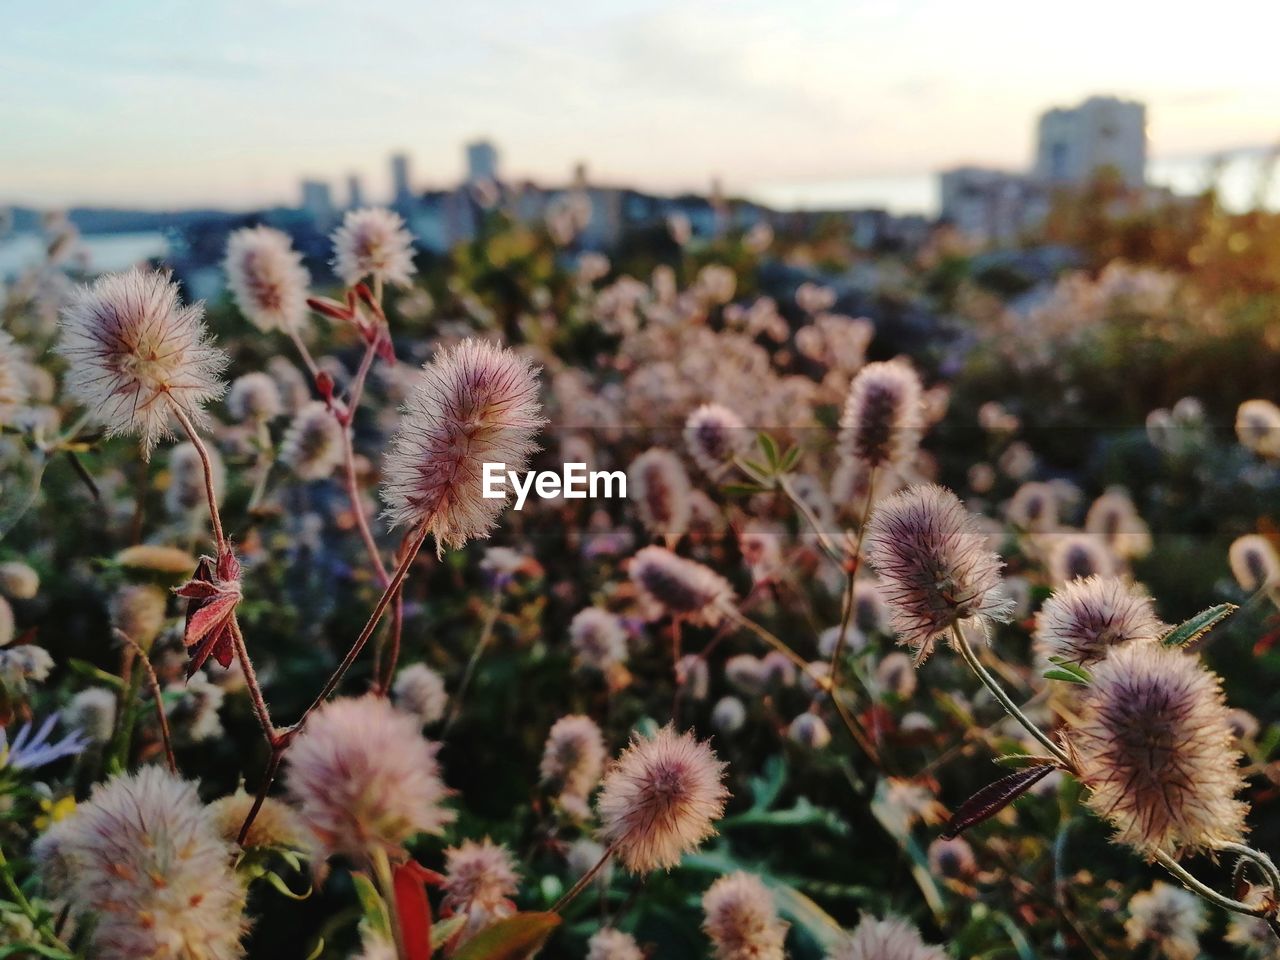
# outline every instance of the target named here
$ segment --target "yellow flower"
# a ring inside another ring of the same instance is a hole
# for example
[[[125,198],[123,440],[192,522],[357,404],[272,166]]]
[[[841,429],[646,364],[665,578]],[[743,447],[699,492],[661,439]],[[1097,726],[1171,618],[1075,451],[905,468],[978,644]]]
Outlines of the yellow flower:
[[[42,813],[35,818],[34,825],[40,832],[46,830],[51,824],[61,822],[75,812],[77,804],[73,796],[68,795],[55,800],[45,798],[40,801],[40,806]]]

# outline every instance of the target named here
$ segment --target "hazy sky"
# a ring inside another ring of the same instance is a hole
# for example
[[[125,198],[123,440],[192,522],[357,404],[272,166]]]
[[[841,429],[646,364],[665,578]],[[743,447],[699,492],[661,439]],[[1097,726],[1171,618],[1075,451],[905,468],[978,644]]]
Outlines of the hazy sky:
[[[462,142],[484,134],[500,145],[503,175],[561,182],[576,159],[588,160],[592,179],[664,190],[705,186],[715,173],[735,192],[780,184],[928,171],[965,161],[1022,167],[1030,156],[1034,119],[1042,109],[1104,91],[1147,101],[1152,154],[1167,157],[1280,139],[1280,72],[1274,68],[1280,4],[1216,2],[1211,19],[1202,4],[1088,0],[1050,4],[991,0],[737,0],[733,2],[429,0],[202,0],[0,0],[0,201],[47,205],[86,202],[157,206],[204,203],[231,206],[296,202],[300,176],[338,180],[359,171],[373,200],[388,191],[387,154],[400,148],[412,154],[415,186],[454,183],[462,171]]]

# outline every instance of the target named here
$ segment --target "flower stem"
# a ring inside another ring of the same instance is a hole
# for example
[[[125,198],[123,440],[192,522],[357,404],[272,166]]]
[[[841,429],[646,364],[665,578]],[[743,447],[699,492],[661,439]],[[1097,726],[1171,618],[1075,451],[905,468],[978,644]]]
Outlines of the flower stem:
[[[604,852],[599,861],[578,880],[571,889],[559,898],[551,908],[550,913],[560,913],[587,887],[605,866],[618,847],[619,841],[614,841]]]
[[[1066,752],[1050,737],[1028,718],[1014,702],[998,681],[983,665],[965,637],[958,623],[952,626],[951,630],[957,649],[970,668],[1003,707],[1008,714],[1020,723],[1029,734],[1035,739],[1068,771],[1075,771],[1075,765]]]
[[[386,851],[379,846],[370,850],[370,861],[376,881],[386,907],[397,956],[401,960],[407,960],[407,953],[398,913],[393,873]]]
[[[442,740],[449,733],[459,716],[464,696],[474,675],[478,663],[492,638],[501,607],[502,586],[498,585],[494,588],[489,611],[486,616],[480,637],[466,666],[464,673],[450,705],[449,715],[444,725],[441,735]]]
[[[206,495],[217,551],[220,556],[227,548],[214,484],[212,465],[207,449],[191,421],[183,410],[176,403],[171,405],[175,416],[183,428],[201,460],[204,477]]]

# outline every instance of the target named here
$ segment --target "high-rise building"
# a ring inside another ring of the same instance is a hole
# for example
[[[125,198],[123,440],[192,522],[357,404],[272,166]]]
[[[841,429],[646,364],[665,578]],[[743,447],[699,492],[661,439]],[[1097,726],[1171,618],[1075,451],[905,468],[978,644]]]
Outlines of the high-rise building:
[[[302,208],[309,216],[314,224],[321,229],[326,229],[332,222],[334,218],[334,208],[331,191],[329,184],[322,181],[310,180],[303,180],[301,184],[301,194]]]
[[[347,177],[348,209],[358,209],[364,206],[364,194],[362,185],[359,175],[352,174]]]
[[[478,140],[466,145],[467,182],[472,183],[483,180],[498,181],[498,164],[499,158],[497,148],[488,140]]]
[[[1104,170],[1111,170],[1130,189],[1141,189],[1145,184],[1146,153],[1147,149],[1145,104],[1097,95],[1072,108],[1054,108],[1042,114],[1039,121],[1034,175],[1045,183],[1063,185],[1083,185]]]
[[[393,203],[397,206],[403,206],[411,202],[413,194],[410,183],[409,164],[409,158],[407,154],[399,153],[391,156],[391,167]]]

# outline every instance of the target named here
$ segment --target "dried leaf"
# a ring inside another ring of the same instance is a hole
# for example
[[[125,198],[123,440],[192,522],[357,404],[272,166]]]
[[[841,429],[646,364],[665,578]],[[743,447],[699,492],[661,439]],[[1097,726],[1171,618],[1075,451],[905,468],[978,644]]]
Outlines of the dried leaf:
[[[965,830],[992,817],[1050,773],[1055,767],[1048,765],[1037,765],[1015,772],[996,781],[976,793],[963,803],[950,820],[941,836],[945,839],[953,839]]]

